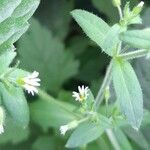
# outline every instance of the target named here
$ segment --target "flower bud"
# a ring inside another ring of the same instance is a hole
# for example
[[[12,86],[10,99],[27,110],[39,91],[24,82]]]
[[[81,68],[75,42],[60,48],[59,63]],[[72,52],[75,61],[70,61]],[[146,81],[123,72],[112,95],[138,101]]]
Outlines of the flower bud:
[[[109,100],[110,96],[110,91],[109,87],[110,86],[106,87],[104,95],[106,100]]]
[[[112,0],[113,4],[115,7],[119,7],[121,4],[121,0]]]
[[[134,7],[132,12],[134,15],[138,15],[142,10],[144,5],[144,2],[142,1],[135,7]]]
[[[67,131],[75,128],[79,125],[79,121],[75,120],[73,121],[68,124],[60,126],[60,131],[62,135],[65,135]]]

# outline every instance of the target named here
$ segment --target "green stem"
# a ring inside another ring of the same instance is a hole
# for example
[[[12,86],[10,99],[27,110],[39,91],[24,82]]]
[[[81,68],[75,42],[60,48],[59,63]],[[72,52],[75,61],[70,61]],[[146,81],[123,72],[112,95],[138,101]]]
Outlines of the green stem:
[[[123,16],[122,11],[120,6],[117,7],[119,13],[120,19],[121,21],[123,18]]]
[[[143,50],[139,50],[131,52],[130,52],[116,56],[127,60],[128,60],[137,58],[142,57],[147,55],[149,51],[144,49]]]
[[[120,145],[119,145],[117,140],[112,130],[113,129],[108,129],[107,128],[106,133],[109,139],[112,144],[112,146],[113,146],[115,150],[121,150]]]
[[[112,71],[113,61],[111,61],[107,69],[106,74],[101,87],[99,91],[94,104],[94,108],[97,110],[99,107],[99,106],[101,103],[104,97],[104,92],[107,86],[109,86],[112,76],[111,73],[112,75]]]

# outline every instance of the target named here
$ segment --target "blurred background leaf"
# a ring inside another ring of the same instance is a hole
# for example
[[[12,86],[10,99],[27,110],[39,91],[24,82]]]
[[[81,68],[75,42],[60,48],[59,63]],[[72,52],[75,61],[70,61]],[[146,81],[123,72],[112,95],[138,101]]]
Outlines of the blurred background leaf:
[[[20,66],[25,69],[30,71],[35,70],[39,71],[41,80],[42,80],[42,87],[47,90],[49,90],[52,92],[58,92],[61,86],[66,80],[70,78],[76,74],[78,69],[79,63],[78,61],[74,60],[73,54],[69,51],[65,50],[64,44],[58,39],[53,37],[50,31],[44,27],[41,26],[37,20],[33,19],[32,19],[31,23],[32,25],[28,31],[20,41],[19,39],[19,47],[18,51],[20,56],[20,60],[21,62]]]

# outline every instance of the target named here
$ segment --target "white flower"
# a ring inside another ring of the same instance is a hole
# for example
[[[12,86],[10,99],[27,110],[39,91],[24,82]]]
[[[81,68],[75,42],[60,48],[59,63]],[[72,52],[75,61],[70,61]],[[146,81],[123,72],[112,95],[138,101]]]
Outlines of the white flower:
[[[4,133],[4,128],[2,124],[0,126],[0,134]]]
[[[31,93],[34,97],[34,93],[38,93],[38,91],[37,87],[40,86],[40,83],[38,82],[42,81],[38,78],[39,74],[38,72],[34,71],[34,72],[26,77],[22,78],[23,84],[22,86],[29,92],[27,93]]]
[[[68,125],[62,125],[64,126],[60,126],[60,131],[62,135],[65,135],[69,128]]]
[[[80,92],[77,92],[73,91],[73,95],[72,95],[75,99],[77,101],[83,102],[81,101],[86,100],[89,94],[88,95],[89,88],[88,87],[84,87],[84,85],[81,86],[83,87],[78,86],[78,91]]]
[[[144,2],[142,0],[138,5],[138,7],[143,7],[144,6]]]
[[[0,106],[0,134],[4,133],[4,125],[3,127],[4,123],[5,117],[5,112],[3,108],[3,107]]]

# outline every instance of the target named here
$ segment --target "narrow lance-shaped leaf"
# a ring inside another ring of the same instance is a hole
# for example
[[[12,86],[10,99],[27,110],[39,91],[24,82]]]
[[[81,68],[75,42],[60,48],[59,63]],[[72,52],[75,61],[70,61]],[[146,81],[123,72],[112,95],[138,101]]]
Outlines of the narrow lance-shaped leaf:
[[[130,45],[135,48],[150,49],[150,28],[142,30],[133,30],[125,32],[120,35],[120,39]]]
[[[128,139],[127,137],[122,130],[118,128],[119,129],[114,129],[113,131],[118,142],[121,149],[122,150],[132,150],[132,148],[131,144]]]
[[[113,81],[117,97],[118,101],[120,102],[121,108],[122,111],[127,118],[129,122],[132,126],[133,128],[137,129],[140,127],[143,116],[143,102],[142,91],[136,75],[131,65],[127,61],[119,59],[115,60],[114,59],[113,74]]]
[[[95,15],[84,10],[75,10],[71,12],[71,13],[73,17],[76,21],[81,27],[85,33],[86,33],[88,37],[101,47],[102,45],[103,40],[106,34],[109,30],[110,28],[107,23],[102,20],[102,19]],[[103,50],[109,55],[111,55],[111,53],[107,51]]]

